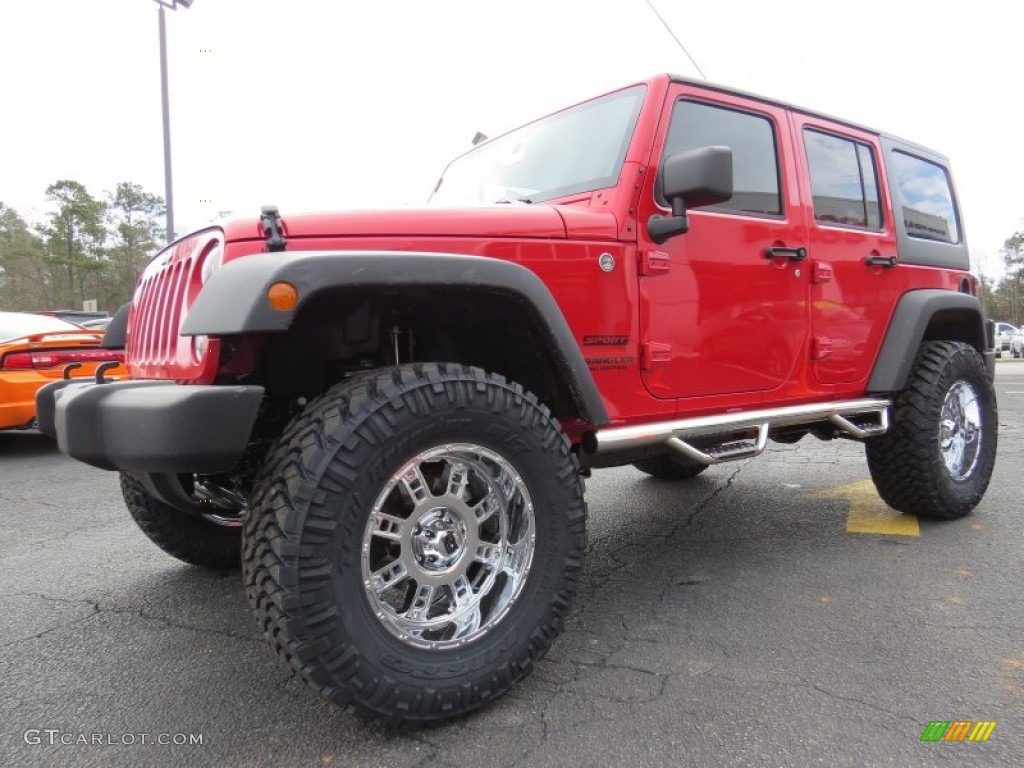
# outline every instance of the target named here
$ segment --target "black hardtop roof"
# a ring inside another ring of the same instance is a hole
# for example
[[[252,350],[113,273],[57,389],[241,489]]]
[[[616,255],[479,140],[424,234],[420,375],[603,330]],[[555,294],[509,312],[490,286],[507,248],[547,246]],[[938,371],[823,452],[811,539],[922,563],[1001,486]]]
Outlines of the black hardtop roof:
[[[822,112],[805,108],[800,106],[747,91],[703,80],[667,73],[670,81],[743,97],[762,102],[822,119],[876,135],[890,140],[905,147],[916,149],[934,159],[939,159],[948,166],[948,158],[943,154],[917,143],[843,118],[839,118]]]

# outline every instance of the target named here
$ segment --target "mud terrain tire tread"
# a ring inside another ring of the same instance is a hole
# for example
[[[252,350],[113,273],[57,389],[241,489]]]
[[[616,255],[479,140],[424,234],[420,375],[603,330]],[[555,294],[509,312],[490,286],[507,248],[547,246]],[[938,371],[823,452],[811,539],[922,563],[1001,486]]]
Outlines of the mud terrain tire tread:
[[[241,529],[220,526],[174,508],[150,496],[139,482],[128,474],[120,473],[121,491],[130,515],[145,535],[162,550],[176,558],[192,565],[218,570],[237,568],[241,558]]]
[[[994,464],[997,444],[998,419],[995,391],[982,358],[974,348],[964,343],[949,341],[931,341],[922,344],[904,389],[894,397],[892,426],[887,434],[866,441],[866,454],[869,471],[881,498],[894,509],[923,518],[956,519],[969,514],[980,501],[989,483]],[[954,383],[962,378],[974,388],[980,400],[983,442],[977,465],[972,473],[962,481],[953,480],[944,464],[938,446],[938,433],[941,410],[945,396]]]
[[[311,403],[293,419],[270,452],[256,482],[243,532],[243,577],[250,605],[265,639],[304,680],[330,700],[362,718],[393,728],[451,720],[504,693],[529,673],[560,632],[571,605],[583,564],[586,509],[578,462],[559,424],[533,395],[499,375],[459,364],[427,363],[399,366],[339,383]],[[381,481],[438,434],[421,425],[429,419],[468,423],[484,414],[481,424],[502,445],[521,444],[517,460],[537,462],[530,468],[518,467],[524,478],[549,490],[546,499],[532,486],[537,519],[537,552],[520,601],[498,627],[466,647],[443,651],[413,650],[387,635],[368,608],[357,572],[365,519]],[[557,540],[546,547],[552,561],[541,561],[541,508],[546,508],[548,535]],[[366,619],[347,625],[340,614],[365,612]],[[498,635],[504,645],[491,647]],[[360,588],[352,594],[353,578]]]

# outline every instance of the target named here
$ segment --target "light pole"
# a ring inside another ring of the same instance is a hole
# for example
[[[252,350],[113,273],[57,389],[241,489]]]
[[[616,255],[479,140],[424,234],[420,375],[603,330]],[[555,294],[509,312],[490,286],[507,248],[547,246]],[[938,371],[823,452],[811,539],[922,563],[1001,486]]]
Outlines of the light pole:
[[[159,6],[159,39],[160,57],[163,135],[166,216],[166,241],[171,242],[174,238],[173,195],[169,107],[165,8],[175,9],[180,6],[188,9],[194,0],[155,0]]]

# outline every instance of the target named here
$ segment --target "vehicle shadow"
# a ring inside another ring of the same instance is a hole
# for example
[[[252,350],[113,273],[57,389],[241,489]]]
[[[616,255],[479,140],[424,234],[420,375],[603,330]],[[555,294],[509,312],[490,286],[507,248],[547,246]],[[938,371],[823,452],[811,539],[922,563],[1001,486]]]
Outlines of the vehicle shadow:
[[[23,458],[29,458],[34,456],[57,455],[59,451],[55,440],[35,430],[25,430],[23,431],[0,431],[0,457],[9,456]]]

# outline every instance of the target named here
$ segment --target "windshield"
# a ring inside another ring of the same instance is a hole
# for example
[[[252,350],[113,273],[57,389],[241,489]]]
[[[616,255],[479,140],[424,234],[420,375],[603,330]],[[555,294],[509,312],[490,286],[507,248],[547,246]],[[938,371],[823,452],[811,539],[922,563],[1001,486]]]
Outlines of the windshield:
[[[53,317],[28,313],[0,312],[0,340],[10,339],[38,333],[54,333],[81,332],[82,328]]]
[[[513,202],[538,202],[612,186],[616,183],[629,145],[646,89],[642,84],[610,94],[541,119],[488,142],[454,160],[445,171],[429,202],[436,204],[449,205]]]

